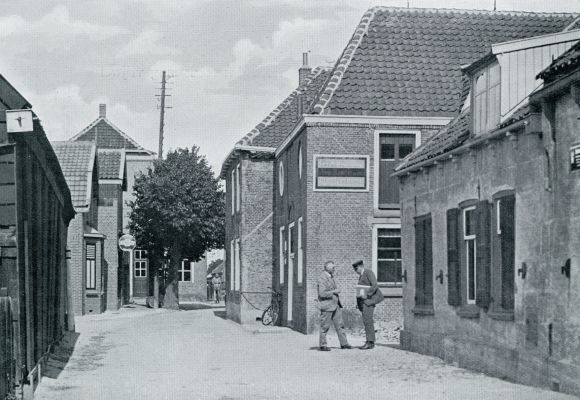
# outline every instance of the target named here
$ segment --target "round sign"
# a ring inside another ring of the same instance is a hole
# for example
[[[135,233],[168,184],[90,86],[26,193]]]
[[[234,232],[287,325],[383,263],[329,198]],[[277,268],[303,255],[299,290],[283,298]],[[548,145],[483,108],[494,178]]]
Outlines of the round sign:
[[[129,234],[123,234],[119,239],[119,248],[123,251],[132,251],[136,246],[136,242],[135,237]]]

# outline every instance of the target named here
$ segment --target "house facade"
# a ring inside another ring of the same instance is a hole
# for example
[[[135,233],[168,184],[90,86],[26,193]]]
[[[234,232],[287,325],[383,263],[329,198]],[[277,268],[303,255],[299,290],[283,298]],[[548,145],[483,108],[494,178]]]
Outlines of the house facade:
[[[31,398],[41,376],[41,365],[46,361],[48,353],[67,330],[75,329],[69,302],[66,250],[68,224],[75,214],[71,199],[71,195],[57,158],[46,136],[39,119],[33,112],[30,103],[0,75],[0,318],[2,330],[0,337],[0,355],[3,362],[0,366],[0,398]]]
[[[110,121],[107,117],[106,104],[99,104],[99,117],[71,139],[71,141],[90,141],[96,143],[97,150],[110,150],[123,151],[126,171],[126,190],[122,191],[121,197],[116,205],[121,208],[121,220],[120,224],[122,233],[129,233],[128,225],[131,210],[127,202],[134,200],[133,189],[135,177],[142,173],[146,173],[148,168],[153,166],[153,162],[156,158],[155,153],[144,148]],[[152,292],[152,277],[150,269],[154,267],[149,261],[149,255],[147,249],[140,247],[138,243],[133,255],[132,273],[124,278],[128,284],[129,275],[133,281],[134,297],[145,297]],[[123,254],[121,262],[129,267],[130,259],[127,254]],[[124,296],[128,299],[128,291]]]
[[[303,59],[303,65],[299,70],[299,86],[286,99],[249,133],[236,144],[224,161],[220,176],[226,183],[226,220],[225,267],[226,317],[240,323],[255,322],[265,308],[270,304],[271,296],[270,287],[274,287],[272,279],[273,213],[272,193],[274,185],[274,153],[276,148],[288,134],[309,106],[328,77],[328,69],[320,68],[310,69],[306,53]]]
[[[186,259],[182,261],[178,271],[178,291],[180,300],[189,301],[207,301],[207,282],[206,278],[207,272],[207,262],[206,258],[202,258],[199,262],[194,262]]]
[[[80,315],[103,312],[106,308],[107,289],[104,278],[106,274],[104,254],[104,241],[106,237],[98,231],[98,181],[99,181],[96,146],[93,142],[52,142],[51,144],[57,156],[71,193],[72,200],[76,215],[69,225],[67,246],[70,265],[70,278],[69,282],[74,315]]]
[[[578,69],[574,79],[557,77],[557,65],[538,76],[553,60],[572,47],[562,58],[578,56],[579,30],[569,29],[559,33],[494,44],[486,56],[463,69],[469,93],[458,116],[446,127],[402,163],[395,174],[400,179],[402,215],[404,288],[404,328],[401,334],[401,348],[432,355],[465,367],[526,384],[550,387],[554,390],[580,394],[579,326],[577,318],[579,280],[572,274],[579,258],[579,205],[575,199],[580,187],[576,154],[580,137],[578,133],[578,98],[574,96]]]
[[[274,180],[274,284],[283,294],[283,324],[303,332],[312,332],[317,324],[316,283],[325,260],[333,260],[339,267],[336,274],[345,304],[344,317],[347,326],[360,325],[360,314],[355,308],[355,287],[357,278],[349,265],[359,258],[375,272],[386,300],[377,306],[376,318],[402,324],[403,271],[401,265],[401,225],[398,180],[391,176],[394,167],[455,117],[466,96],[460,66],[472,63],[486,54],[492,43],[539,34],[562,31],[575,22],[574,15],[375,7],[365,14],[313,104],[275,151]]]

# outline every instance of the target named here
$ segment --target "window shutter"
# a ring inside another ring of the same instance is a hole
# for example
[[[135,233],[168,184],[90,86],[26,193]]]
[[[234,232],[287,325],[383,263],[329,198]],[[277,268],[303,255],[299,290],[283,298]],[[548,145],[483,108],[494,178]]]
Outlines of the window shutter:
[[[514,283],[515,277],[514,273],[515,267],[515,196],[511,196],[500,199],[500,219],[501,241],[501,280],[502,284],[501,303],[503,310],[514,310]]]
[[[478,203],[476,213],[477,217],[476,232],[476,247],[477,251],[476,260],[476,304],[480,307],[487,308],[490,301],[490,275],[491,253],[491,204],[485,200]]]
[[[424,305],[433,306],[433,279],[432,252],[432,223],[431,216],[429,216],[423,221],[424,225],[424,257],[423,261],[424,281]]]
[[[423,221],[423,219],[415,220],[415,305],[419,306],[424,304],[424,265],[423,255],[424,247],[424,226]]]
[[[447,249],[448,271],[448,304],[454,306],[461,306],[461,291],[460,287],[461,279],[459,233],[459,209],[456,208],[447,210]]]

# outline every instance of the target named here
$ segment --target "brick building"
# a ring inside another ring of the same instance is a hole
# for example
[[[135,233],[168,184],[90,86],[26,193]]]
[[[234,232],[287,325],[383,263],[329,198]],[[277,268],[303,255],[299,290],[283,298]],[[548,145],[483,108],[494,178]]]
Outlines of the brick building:
[[[129,233],[128,227],[130,210],[127,202],[134,200],[133,187],[135,179],[141,172],[145,173],[149,167],[152,167],[155,159],[155,153],[142,147],[128,135],[117,127],[107,118],[106,104],[99,104],[99,117],[71,139],[71,141],[90,141],[95,142],[99,150],[105,150],[110,149],[123,150],[126,170],[126,190],[122,192],[118,205],[122,208],[121,215],[121,232]],[[149,269],[154,267],[150,265],[147,249],[141,249],[138,243],[134,255],[133,275],[134,291],[134,297],[144,297],[149,294],[151,273]],[[125,254],[122,262],[128,265],[129,257]]]
[[[343,290],[345,324],[350,326],[360,324],[360,314],[355,310],[354,290],[357,278],[349,264],[360,258],[375,272],[386,300],[377,307],[377,317],[402,322],[402,283],[399,193],[398,181],[390,175],[397,164],[444,126],[456,115],[464,97],[460,66],[471,63],[484,55],[492,43],[562,30],[575,21],[574,15],[375,7],[366,12],[314,104],[277,149],[274,179],[274,282],[283,293],[283,323],[303,332],[311,332],[317,324],[316,282],[324,261],[331,259],[338,264],[337,279]]]
[[[67,264],[66,259],[67,231],[69,223],[75,214],[69,190],[57,158],[46,136],[39,119],[33,112],[30,103],[0,75],[0,325],[2,333],[0,337],[0,398],[31,398],[41,376],[41,368],[53,346],[61,339],[66,330],[74,329],[69,301]]]
[[[72,200],[76,215],[69,225],[67,247],[69,252],[70,266],[70,276],[69,283],[72,296],[71,300],[75,315],[83,315],[87,313],[99,313],[104,311],[106,307],[106,288],[103,278],[106,274],[103,253],[105,236],[98,231],[98,173],[96,151],[96,145],[92,142],[51,142],[52,146],[57,156],[71,193]]]
[[[207,301],[207,282],[206,278],[207,272],[207,262],[206,258],[202,258],[199,262],[193,262],[186,259],[183,260],[178,270],[178,291],[180,300],[189,301]]]
[[[309,107],[317,92],[328,77],[328,70],[323,68],[310,69],[306,54],[303,65],[299,70],[299,86],[274,110],[258,125],[238,142],[227,156],[222,166],[220,177],[226,181],[226,222],[225,265],[226,312],[227,318],[239,322],[254,322],[261,312],[270,302],[271,295],[268,287],[272,287],[272,215],[273,166],[275,149],[290,132],[305,110]]]
[[[578,44],[538,76],[539,72],[580,39],[580,30],[566,29],[560,33],[494,44],[486,56],[464,68],[467,96],[458,117],[397,167],[401,191],[403,245],[403,267],[407,280],[404,290],[404,329],[401,333],[401,348],[440,357],[449,362],[526,384],[545,386],[580,395],[580,327],[577,316],[580,303],[580,281],[574,273],[580,261],[580,206],[577,200],[580,193],[579,72],[580,49]]]

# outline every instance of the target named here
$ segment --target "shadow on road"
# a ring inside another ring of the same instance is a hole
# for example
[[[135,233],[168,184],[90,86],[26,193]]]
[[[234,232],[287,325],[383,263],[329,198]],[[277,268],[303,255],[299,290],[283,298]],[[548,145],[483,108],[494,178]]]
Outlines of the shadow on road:
[[[226,311],[224,310],[216,310],[215,312],[214,310],[214,315],[217,317],[221,318],[225,320],[226,318]]]
[[[54,348],[52,352],[49,356],[45,366],[42,371],[43,375],[56,380],[68,363],[73,352],[77,341],[80,334],[75,332],[67,332],[62,339]]]
[[[206,304],[202,303],[184,303],[186,304],[181,303],[179,306],[180,310],[187,311],[201,310],[210,309],[217,309],[225,307],[223,306]]]

